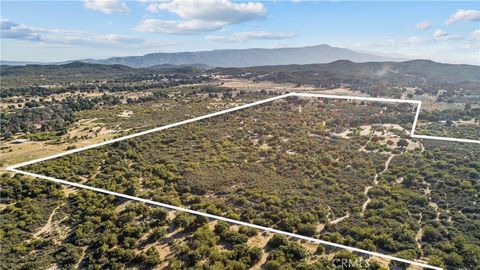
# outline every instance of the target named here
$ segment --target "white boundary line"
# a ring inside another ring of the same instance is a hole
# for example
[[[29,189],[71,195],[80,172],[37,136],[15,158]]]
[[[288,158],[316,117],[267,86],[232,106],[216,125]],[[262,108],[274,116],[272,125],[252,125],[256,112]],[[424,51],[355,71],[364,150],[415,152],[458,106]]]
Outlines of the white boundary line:
[[[117,138],[99,143],[90,145],[76,149],[71,150],[45,157],[13,165],[6,168],[6,170],[17,168],[52,159],[82,151],[110,144],[132,138],[152,133],[171,128],[198,121],[216,116],[259,105],[281,99],[294,95],[291,93],[281,95],[247,104],[220,111],[205,115],[189,119],[174,123],[159,127],[136,133]]]
[[[417,109],[411,131],[410,136],[418,138],[462,142],[480,144],[480,140],[463,139],[459,138],[442,137],[423,135],[416,135],[415,132],[416,126],[421,109],[422,101],[416,100],[395,99],[351,96],[329,95],[309,93],[288,93],[285,94],[247,104],[197,117],[159,127],[121,137],[95,144],[90,145],[75,149],[66,151],[49,156],[20,163],[7,167],[7,170],[21,167],[71,154],[82,151],[110,144],[132,138],[179,126],[190,123],[240,110],[270,102],[292,96],[303,97],[313,97],[331,99],[356,100],[392,103],[408,103],[417,105]]]
[[[184,212],[209,218],[223,221],[234,224],[246,226],[260,230],[283,235],[320,244],[334,247],[349,250],[351,251],[384,258],[391,260],[405,263],[415,265],[429,269],[442,270],[442,268],[433,266],[426,264],[379,253],[361,249],[331,242],[284,231],[237,220],[232,219],[210,214],[185,208],[179,207],[150,200],[124,194],[76,183],[24,171],[16,169],[9,169],[9,171],[30,176],[47,180],[66,185],[68,185],[119,197],[126,199],[133,200],[174,210]]]
[[[404,259],[388,255],[343,245],[297,234],[245,222],[184,208],[158,202],[90,186],[25,171],[17,169],[17,168],[79,152],[136,137],[194,122],[224,114],[240,110],[292,96],[303,97],[310,97],[351,100],[372,101],[392,103],[407,103],[417,105],[417,108],[410,136],[418,138],[473,143],[480,144],[480,140],[473,140],[445,137],[441,137],[422,135],[415,135],[415,130],[421,108],[422,102],[418,100],[411,100],[348,96],[328,95],[308,93],[290,93],[281,95],[228,109],[163,126],[106,141],[99,143],[67,151],[53,155],[13,165],[6,168],[7,171],[13,172],[54,182],[61,184],[68,185],[119,197],[162,207],[174,210],[186,212],[191,214],[203,216],[208,218],[220,220],[235,224],[246,226],[261,230],[279,234],[316,243],[344,249],[373,256],[381,257],[391,260],[410,264],[430,269],[441,270],[442,268],[433,266],[419,262]]]

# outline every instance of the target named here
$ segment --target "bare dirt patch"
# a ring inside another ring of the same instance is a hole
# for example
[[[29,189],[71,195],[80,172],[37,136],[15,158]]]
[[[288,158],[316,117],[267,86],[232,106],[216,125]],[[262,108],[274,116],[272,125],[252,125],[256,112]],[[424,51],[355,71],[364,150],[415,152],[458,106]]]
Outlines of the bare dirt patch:
[[[262,81],[256,82],[246,79],[232,78],[225,76],[218,75],[214,77],[221,82],[221,86],[231,88],[242,90],[255,91],[265,90],[268,91],[284,91],[288,90],[290,91],[294,90],[298,91],[309,90],[319,90],[313,86],[303,86],[299,87],[294,84],[290,83],[278,83],[267,81]]]
[[[56,154],[64,151],[69,147],[82,147],[104,141],[112,138],[120,132],[117,130],[107,129],[101,126],[101,124],[96,122],[96,119],[82,119],[77,122],[74,127],[70,128],[67,133],[67,134],[61,137],[59,142],[54,144],[50,141],[27,141],[20,143],[13,143],[10,141],[2,141],[0,144],[0,148],[5,149],[0,151],[0,163],[3,169],[4,167],[22,162]]]
[[[68,230],[65,226],[61,225],[62,220],[54,220],[54,217],[57,213],[58,209],[59,209],[66,204],[64,203],[54,208],[52,212],[48,218],[46,224],[40,228],[41,229],[36,232],[32,235],[33,240],[34,239],[41,239],[46,237],[55,236],[55,242],[59,242],[64,239],[67,235],[68,234]]]
[[[384,146],[386,146],[389,151],[392,151],[399,148],[398,144],[402,139],[400,135],[408,135],[409,131],[406,130],[401,126],[397,124],[376,124],[372,125],[364,125],[354,128],[346,130],[343,132],[335,135],[342,138],[349,139],[353,136],[370,136],[369,141],[362,147],[361,151],[369,152],[369,150],[366,150],[367,145],[375,138],[375,143]],[[408,144],[404,149],[409,150],[414,150],[418,148],[422,148],[422,145],[418,142],[408,138],[404,138]]]
[[[324,94],[339,95],[358,96],[363,96],[368,97],[368,95],[363,93],[359,91],[355,91],[348,88],[333,88],[335,89],[320,90],[319,93]]]
[[[251,237],[247,243],[248,245],[249,246],[262,248],[264,252],[260,260],[254,265],[249,269],[262,269],[261,266],[266,262],[269,255],[269,253],[266,246],[268,242],[272,237],[273,235],[269,233],[261,233],[256,236],[252,238]]]
[[[131,117],[133,115],[133,111],[128,110],[124,110],[123,112],[117,115],[117,116],[122,117]]]

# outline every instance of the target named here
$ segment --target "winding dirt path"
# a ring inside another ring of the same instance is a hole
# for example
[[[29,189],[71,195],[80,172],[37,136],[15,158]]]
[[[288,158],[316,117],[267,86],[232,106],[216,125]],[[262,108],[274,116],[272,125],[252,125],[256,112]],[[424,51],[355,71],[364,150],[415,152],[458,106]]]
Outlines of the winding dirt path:
[[[262,235],[264,234],[260,233],[258,235],[253,238],[249,239],[249,246],[253,246],[261,248],[263,252],[262,256],[258,262],[253,265],[250,269],[262,269],[262,265],[266,262],[270,253],[267,247],[267,242],[271,239],[273,235],[272,234],[268,234]]]
[[[65,204],[66,203],[63,203],[55,208],[50,215],[47,221],[47,222],[40,230],[33,234],[33,238],[38,239],[40,236],[41,235],[50,231],[53,229],[53,217],[56,213],[57,210]]]
[[[368,195],[368,191],[374,186],[369,186],[365,187],[364,195],[365,194],[367,198],[367,199],[362,205],[361,217],[362,216],[363,216],[366,209],[371,200],[371,199]]]
[[[425,148],[423,144],[421,143],[418,144],[421,146],[421,150],[420,153],[423,153],[425,150]]]
[[[362,151],[368,153],[371,151],[366,150],[366,146],[370,143],[374,136],[375,135],[371,135],[369,139],[359,150],[360,151]],[[369,132],[372,133],[372,131]]]
[[[82,247],[82,252],[80,258],[76,264],[74,265],[72,269],[82,269],[80,268],[83,260],[86,254],[86,251],[87,247]]]
[[[377,173],[374,177],[374,186],[379,185],[378,184],[378,178],[379,176],[387,171],[390,163],[394,156],[398,155],[396,154],[390,154],[390,155],[386,161],[384,167],[384,168],[381,172]],[[368,192],[373,186],[366,186],[365,189],[364,194],[366,195],[367,199],[363,204],[362,207],[361,216],[363,217],[365,211],[367,207],[371,200],[372,199],[368,196]]]
[[[350,216],[350,215],[348,212],[346,215],[338,218],[334,220],[330,221],[330,224],[336,224],[342,221]]]
[[[333,220],[332,221],[330,217],[333,215],[331,208],[329,207],[331,206],[327,206],[327,213],[328,211],[327,218],[327,223],[332,224],[336,224],[350,217],[350,213],[346,212],[348,213],[344,216],[339,217]],[[317,231],[318,229],[320,233],[324,228],[326,224],[320,224],[318,225],[317,226]]]
[[[423,230],[422,225],[423,213],[420,213],[420,217],[418,223],[420,227],[416,234],[415,239],[417,243],[417,246],[420,252],[421,256],[423,256],[423,251],[422,249],[421,240],[423,236]]]

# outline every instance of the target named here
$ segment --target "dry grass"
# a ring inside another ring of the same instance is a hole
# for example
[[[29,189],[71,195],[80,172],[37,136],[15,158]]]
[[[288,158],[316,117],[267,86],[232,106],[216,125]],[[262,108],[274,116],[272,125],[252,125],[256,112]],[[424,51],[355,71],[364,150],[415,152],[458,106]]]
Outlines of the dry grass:
[[[112,130],[108,130],[104,128],[98,123],[94,123],[94,119],[84,119],[77,122],[77,123],[73,128],[69,129],[67,134],[63,136],[63,139],[78,137],[78,141],[72,142],[65,140],[58,144],[50,144],[45,141],[30,141],[17,144],[9,142],[3,141],[0,143],[0,147],[5,149],[1,151],[0,160],[0,164],[2,164],[0,171],[3,171],[5,167],[22,162],[55,154],[65,151],[70,146],[81,147],[101,142],[113,138],[117,132]],[[81,139],[83,137],[87,137],[89,138]]]
[[[273,91],[285,91],[287,90],[292,91],[313,90],[317,90],[317,88],[310,86],[306,86],[296,87],[296,85],[291,83],[278,83],[267,81],[253,82],[252,80],[235,78],[229,78],[225,76],[220,76],[218,75],[214,77],[221,82],[223,87],[233,88],[239,90],[258,91],[262,90]]]
[[[376,125],[364,125],[359,127],[359,135],[364,137],[368,136],[370,137],[375,136],[381,138],[376,143],[381,145],[385,145],[389,150],[394,150],[398,148],[397,144],[401,138],[397,135],[393,133],[394,130],[399,131],[407,135],[410,133],[401,126],[397,124],[378,124]],[[420,143],[407,138],[406,141],[410,144],[405,148],[408,150],[413,150],[417,148],[421,148]],[[338,137],[349,139],[351,134],[355,130],[349,129],[341,133],[337,134]]]

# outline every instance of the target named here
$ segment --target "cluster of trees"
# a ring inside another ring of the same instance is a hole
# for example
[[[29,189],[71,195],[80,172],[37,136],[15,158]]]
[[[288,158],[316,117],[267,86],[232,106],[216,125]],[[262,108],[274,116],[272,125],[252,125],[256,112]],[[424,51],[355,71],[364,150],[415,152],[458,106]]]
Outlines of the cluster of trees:
[[[193,233],[185,243],[179,243],[174,247],[180,251],[178,255],[169,265],[168,269],[193,269],[202,266],[202,265],[212,269],[247,269],[256,264],[261,258],[263,254],[263,249],[256,247],[251,247],[247,245],[247,240],[258,233],[242,227],[238,231],[232,230],[228,224],[221,222],[215,225],[213,230],[206,223],[200,224],[197,222],[197,226],[185,228]]]
[[[419,117],[420,120],[425,120],[431,122],[448,121],[465,120],[469,120],[473,118],[478,119],[480,118],[480,108],[472,108],[471,104],[467,103],[465,106],[464,110],[454,109],[439,110],[425,111],[422,112]]]
[[[72,94],[102,92],[100,93],[134,92],[138,92],[155,89],[161,89],[179,86],[185,84],[189,84],[205,82],[205,80],[200,77],[186,77],[178,78],[174,77],[170,78],[157,77],[155,81],[145,82],[133,80],[119,81],[93,82],[88,82],[77,84],[74,83],[63,86],[49,87],[34,85],[30,86],[12,87],[2,89],[0,93],[0,98],[6,99],[16,97],[47,97],[51,95],[68,93]]]
[[[0,71],[2,76],[2,91],[0,91],[0,97],[3,98],[19,96],[28,97],[43,97],[54,94],[84,92],[117,92],[124,91],[135,92],[149,89],[173,87],[185,84],[193,84],[211,81],[211,76],[202,74],[196,70],[174,69],[167,70],[145,69],[136,69],[118,65],[94,65],[83,63],[70,63],[72,64],[47,66],[43,65],[15,66],[2,66]],[[42,86],[48,84],[48,86]]]
[[[27,269],[38,269],[43,265],[52,263],[53,259],[49,254],[54,244],[52,239],[32,239],[32,234],[47,221],[52,211],[62,203],[63,195],[58,185],[39,180],[29,180],[18,175],[13,177],[7,174],[0,175],[0,203],[5,207],[0,210],[0,245],[3,247],[0,249],[1,269],[18,269],[23,266]]]
[[[130,97],[126,98],[122,95],[110,95],[104,94],[98,97],[72,96],[62,100],[58,100],[53,97],[51,101],[41,98],[37,100],[33,99],[20,100],[25,103],[23,107],[14,107],[0,112],[2,128],[1,136],[6,139],[20,132],[27,133],[29,138],[38,139],[49,139],[60,136],[65,134],[66,130],[78,119],[78,112],[88,112],[84,115],[93,114],[100,109],[110,109],[126,103],[127,106],[134,106],[138,104],[156,104],[160,101],[171,103],[180,103],[188,101],[186,107],[204,100],[202,94],[209,93],[221,94],[221,98],[229,100],[233,97],[231,90],[221,87],[208,86],[203,88],[191,87],[181,88],[179,93],[171,89],[161,89],[153,90],[151,95],[142,95],[134,98]],[[236,95],[241,99],[246,98],[256,98],[257,94],[251,94],[244,92],[240,92]],[[264,91],[259,93],[260,97],[268,94]],[[190,102],[186,99],[192,99]],[[182,117],[181,114],[176,117]]]
[[[437,258],[442,259],[447,266],[474,268],[480,266],[480,224],[478,220],[479,205],[475,202],[480,190],[478,179],[480,179],[480,147],[464,144],[443,144],[433,143],[435,150],[429,151],[421,158],[426,161],[435,158],[436,162],[429,163],[423,162],[416,166],[421,176],[431,188],[431,201],[437,204],[439,208],[435,215],[429,215],[424,222],[426,233],[422,239],[427,253]]]
[[[480,113],[480,108],[473,108],[470,103],[466,103],[464,110],[456,109],[425,111],[420,114],[420,124],[416,130],[420,134],[424,134],[436,136],[442,136],[472,139],[479,139]],[[456,124],[454,121],[472,121],[467,123]]]
[[[451,121],[447,121],[446,124],[440,123],[429,123],[425,124],[423,123],[416,129],[416,133],[426,135],[446,137],[460,138],[477,140],[480,138],[479,131],[480,124],[478,123],[452,124]]]
[[[280,83],[292,83],[300,86],[305,84],[328,89],[342,87],[346,87],[366,93],[372,96],[387,96],[400,98],[406,87],[413,87],[419,89],[416,94],[425,94],[436,95],[442,90],[439,101],[457,102],[462,100],[466,101],[473,99],[479,101],[477,93],[480,89],[478,82],[478,68],[473,66],[448,66],[443,64],[419,60],[399,63],[355,63],[348,61],[341,60],[326,64],[270,66],[241,68],[227,68],[214,70],[216,73],[250,79],[254,81],[272,81]]]
[[[101,97],[85,98],[80,96],[72,97],[68,97],[62,100],[42,101],[37,101],[27,102],[23,108],[10,112],[1,112],[0,124],[2,125],[2,131],[1,136],[6,139],[20,132],[26,133],[47,132],[54,131],[59,135],[63,135],[71,124],[75,122],[75,113],[84,110],[91,110],[97,106],[108,106],[117,105],[122,102],[119,97],[108,95],[102,95]]]
[[[210,269],[247,269],[259,263],[268,251],[267,262],[258,265],[266,269],[279,269],[281,265],[293,268],[312,269],[335,267],[325,257],[318,257],[325,251],[321,245],[314,254],[307,251],[300,243],[278,235],[273,235],[266,246],[259,247],[249,244],[249,239],[259,236],[259,232],[252,228],[241,226],[237,228],[224,222],[214,222],[202,217],[190,215],[182,212],[171,215],[164,209],[147,206],[139,203],[120,200],[114,197],[83,190],[76,191],[65,199],[61,186],[38,180],[2,175],[1,179],[1,203],[10,205],[1,211],[0,236],[2,262],[0,269],[39,269],[54,265],[63,269],[79,267],[89,269],[105,268],[110,269],[122,269],[129,267],[144,269],[152,269],[161,264],[170,269],[195,269],[206,267]],[[68,228],[68,235],[63,237],[52,232],[37,239],[32,239],[32,234],[46,223],[53,211],[57,211],[50,220]],[[265,234],[260,237],[271,237]]]
[[[440,88],[438,88],[442,90],[440,94],[438,89],[435,94],[438,94],[437,102],[458,103],[469,103],[478,104],[480,101],[480,99],[477,94],[480,89],[477,82],[472,84],[462,85],[446,85]]]

